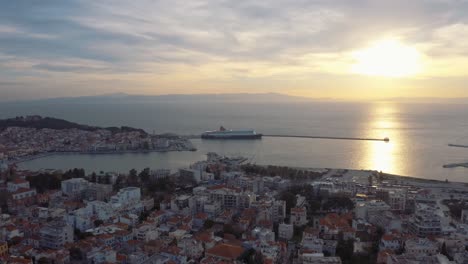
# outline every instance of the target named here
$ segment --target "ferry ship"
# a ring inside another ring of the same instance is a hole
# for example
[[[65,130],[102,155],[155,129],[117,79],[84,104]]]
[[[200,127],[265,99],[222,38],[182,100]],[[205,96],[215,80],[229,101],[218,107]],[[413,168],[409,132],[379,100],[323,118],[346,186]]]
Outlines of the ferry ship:
[[[261,139],[262,135],[258,133],[257,134],[255,130],[228,130],[221,126],[219,130],[215,131],[208,131],[204,132],[201,136],[202,139]]]

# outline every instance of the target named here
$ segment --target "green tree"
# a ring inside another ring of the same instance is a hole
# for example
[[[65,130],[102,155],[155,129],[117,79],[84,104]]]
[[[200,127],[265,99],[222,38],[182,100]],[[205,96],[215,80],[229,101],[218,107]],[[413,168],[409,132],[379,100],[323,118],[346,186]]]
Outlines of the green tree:
[[[203,227],[205,229],[209,229],[214,225],[214,221],[213,221],[209,219],[208,219],[204,222]]]
[[[348,263],[352,263],[351,262],[353,256],[354,248],[354,242],[352,239],[344,240],[340,237],[336,249],[336,255],[340,257],[344,264]]]
[[[50,264],[55,263],[50,259],[45,257],[41,257],[37,262],[39,264]]]
[[[296,201],[296,197],[294,193],[287,191],[285,191],[280,194],[280,200],[284,200],[286,203],[286,213],[289,214],[290,214],[290,212],[291,208],[295,206]]]
[[[241,262],[242,263],[253,264],[260,263],[264,263],[263,256],[261,253],[252,248],[251,248],[247,250],[237,259],[237,260]]]
[[[139,177],[142,182],[145,183],[149,182],[150,176],[150,168],[146,168],[144,169],[139,173]]]
[[[129,172],[128,178],[127,180],[128,184],[137,184],[138,182],[138,173],[136,169],[131,169]]]
[[[97,227],[98,227],[104,223],[103,220],[98,219],[94,221],[94,226]]]
[[[58,174],[40,173],[40,174],[33,176],[29,176],[26,178],[30,183],[31,187],[36,189],[38,193],[42,193],[48,190],[59,189],[61,188],[62,175]]]
[[[441,254],[446,256],[450,261],[453,261],[453,259],[448,252],[445,241],[442,245],[441,250],[440,254],[441,252]]]
[[[103,181],[102,182],[102,183],[107,184],[111,184],[111,178],[112,178],[110,174],[106,174],[104,177]]]
[[[96,183],[97,181],[97,176],[95,172],[94,171],[91,175],[90,180],[90,182]]]
[[[78,261],[83,260],[83,254],[80,248],[74,247],[73,246],[70,250],[70,256],[72,260],[76,260]]]
[[[150,146],[148,142],[146,140],[143,144],[143,149],[145,150],[149,150],[150,148]]]

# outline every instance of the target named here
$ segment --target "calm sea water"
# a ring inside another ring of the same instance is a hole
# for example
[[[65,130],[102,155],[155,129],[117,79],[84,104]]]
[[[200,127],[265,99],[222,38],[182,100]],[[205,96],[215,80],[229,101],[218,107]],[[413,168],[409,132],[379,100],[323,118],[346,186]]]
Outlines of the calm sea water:
[[[339,103],[317,102],[283,103],[160,102],[154,103],[146,102],[142,103],[97,104],[33,103],[0,104],[0,118],[31,114],[57,117],[80,123],[101,126],[115,126],[126,125],[143,128],[149,132],[173,132],[181,134],[198,134],[209,129],[215,129],[222,125],[231,128],[252,128],[262,133],[354,137],[390,138],[390,142],[281,138],[264,138],[260,140],[232,141],[216,141],[194,140],[198,152],[185,152],[107,155],[74,155],[52,156],[23,163],[21,167],[30,169],[49,168],[58,168],[62,169],[82,167],[89,171],[127,171],[133,168],[141,169],[145,167],[174,169],[186,166],[192,162],[203,159],[205,154],[210,151],[231,155],[244,155],[259,164],[273,164],[306,167],[330,168],[371,169],[397,174],[425,178],[468,182],[468,169],[462,168],[446,169],[441,167],[445,164],[459,162],[468,162],[468,148],[447,147],[447,143],[468,144],[468,105],[458,104],[359,103]]]

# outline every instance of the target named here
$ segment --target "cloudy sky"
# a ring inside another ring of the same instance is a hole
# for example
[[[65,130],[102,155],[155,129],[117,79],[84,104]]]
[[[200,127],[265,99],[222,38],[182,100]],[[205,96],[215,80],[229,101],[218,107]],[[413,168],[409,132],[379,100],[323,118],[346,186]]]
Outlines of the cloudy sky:
[[[60,0],[24,1],[0,0],[0,100],[8,100],[115,93],[145,94],[271,92],[314,97],[364,99],[395,97],[468,97],[468,0],[389,1],[311,0],[226,1],[148,0],[123,1],[115,0],[64,1]],[[391,74],[401,69],[402,74]],[[392,43],[390,48],[382,43]]]

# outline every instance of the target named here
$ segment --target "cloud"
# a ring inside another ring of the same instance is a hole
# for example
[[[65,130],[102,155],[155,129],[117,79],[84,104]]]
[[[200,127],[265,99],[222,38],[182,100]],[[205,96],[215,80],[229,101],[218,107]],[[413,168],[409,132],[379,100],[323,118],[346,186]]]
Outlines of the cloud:
[[[119,0],[73,1],[51,0],[37,1],[16,0],[3,2],[0,11],[0,72],[0,76],[12,75],[20,79],[35,76],[36,81],[53,86],[50,77],[77,80],[83,78],[102,81],[107,79],[110,83],[124,75],[127,81],[139,87],[149,87],[151,82],[170,93],[172,87],[183,86],[191,80],[195,82],[212,81],[214,73],[225,81],[242,86],[248,78],[268,77],[274,80],[292,78],[306,79],[313,74],[346,74],[347,54],[353,50],[361,48],[371,41],[387,36],[397,36],[404,41],[422,48],[426,55],[441,62],[433,65],[445,65],[449,57],[458,56],[457,60],[466,56],[467,45],[461,40],[468,37],[467,1],[429,0],[420,1],[326,0],[278,0],[264,1],[242,0],[237,1],[223,0],[215,1],[207,0],[185,1],[144,0],[132,1]],[[434,69],[431,74],[438,75]]]

